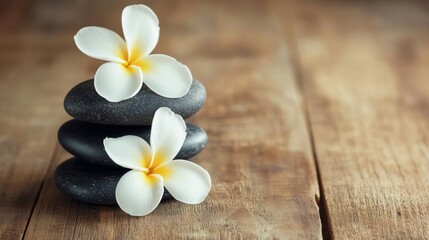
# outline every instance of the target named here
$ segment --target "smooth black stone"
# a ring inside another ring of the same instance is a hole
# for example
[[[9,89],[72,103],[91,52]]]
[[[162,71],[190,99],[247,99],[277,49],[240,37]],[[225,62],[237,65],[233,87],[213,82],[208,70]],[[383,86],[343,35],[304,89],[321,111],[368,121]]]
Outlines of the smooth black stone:
[[[118,166],[108,156],[104,149],[103,140],[107,137],[117,138],[126,135],[133,135],[141,137],[149,143],[151,127],[149,126],[121,126],[107,125],[88,123],[76,120],[70,120],[62,125],[58,133],[58,139],[63,148],[73,155],[79,158],[79,160],[84,160],[92,163],[110,166]],[[195,125],[187,123],[187,135],[184,144],[175,159],[189,159],[196,155],[204,149],[207,143],[207,135],[204,130]]]
[[[55,182],[58,188],[68,196],[76,200],[87,203],[106,205],[116,204],[115,191],[117,183],[120,179],[129,169],[95,165],[73,158],[72,158],[60,164],[57,168],[54,175]],[[171,198],[171,196],[165,188],[163,199]]]
[[[64,102],[64,107],[67,113],[76,119],[88,122],[103,124],[122,125],[151,125],[154,114],[159,107],[167,107],[177,114],[181,115],[185,120],[193,115],[201,109],[206,99],[206,91],[203,85],[199,81],[194,80],[188,93],[184,96],[180,98],[166,98],[156,94],[144,85],[137,95],[129,99],[119,102],[110,102],[99,95],[95,90],[93,79],[83,82],[72,88],[66,96]]]

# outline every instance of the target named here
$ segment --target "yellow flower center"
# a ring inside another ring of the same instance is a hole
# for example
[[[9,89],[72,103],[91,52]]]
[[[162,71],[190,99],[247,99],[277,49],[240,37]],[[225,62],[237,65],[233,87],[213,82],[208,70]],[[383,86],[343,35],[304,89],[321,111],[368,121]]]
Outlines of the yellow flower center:
[[[129,53],[129,56],[127,53],[128,57],[127,55],[127,61],[129,65],[133,64],[136,61],[141,57],[141,52],[142,52],[140,47],[137,45],[133,47]]]
[[[117,55],[126,62],[122,63],[124,67],[128,68],[132,65],[140,67],[143,73],[149,71],[151,67],[151,65],[148,60],[141,59],[141,52],[140,47],[136,46],[131,49],[129,55],[127,51],[122,51]]]
[[[138,61],[133,63],[133,64],[137,66],[141,69],[143,73],[147,72],[151,69],[151,65],[149,61],[142,59]]]
[[[151,170],[149,174],[157,174],[161,176],[165,179],[169,177],[171,173],[171,169],[169,167],[165,166],[161,166],[161,167],[156,168],[152,170]]]
[[[165,155],[161,152],[157,152],[154,157],[154,158],[151,164],[150,162],[151,156],[147,155],[142,157],[142,167],[147,169],[148,170],[144,171],[148,176],[152,174],[158,174],[165,178],[169,176],[171,171],[170,170],[167,166],[161,166],[166,162],[165,159]]]

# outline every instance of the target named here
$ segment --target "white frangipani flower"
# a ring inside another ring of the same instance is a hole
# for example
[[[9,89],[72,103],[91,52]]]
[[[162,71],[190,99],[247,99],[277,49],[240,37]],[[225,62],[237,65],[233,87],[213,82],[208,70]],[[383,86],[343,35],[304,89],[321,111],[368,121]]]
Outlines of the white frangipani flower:
[[[122,15],[122,25],[125,41],[116,33],[108,29],[94,26],[82,28],[74,37],[76,45],[82,52],[91,57],[102,60],[109,61],[100,66],[97,71],[94,78],[94,82],[97,93],[106,99],[111,102],[118,102],[133,97],[138,93],[142,86],[143,82],[153,91],[162,96],[170,98],[176,98],[181,97],[188,93],[192,82],[192,75],[188,67],[180,63],[170,56],[159,54],[155,54],[149,55],[155,47],[158,41],[159,35],[159,25],[158,18],[152,10],[144,5],[132,5],[124,8]]]
[[[211,188],[211,179],[209,173],[197,164],[184,160],[173,160],[183,145],[186,135],[186,126],[184,121],[181,116],[175,114],[168,108],[163,107],[158,109],[154,116],[150,139],[150,146],[146,141],[139,137],[129,135],[117,138],[106,138],[103,143],[106,151],[110,158],[117,164],[126,168],[132,169],[121,177],[116,188],[116,200],[121,209],[131,215],[136,216],[143,216],[149,214],[157,207],[161,200],[164,192],[164,186],[174,198],[179,201],[190,204],[197,204],[203,202]]]

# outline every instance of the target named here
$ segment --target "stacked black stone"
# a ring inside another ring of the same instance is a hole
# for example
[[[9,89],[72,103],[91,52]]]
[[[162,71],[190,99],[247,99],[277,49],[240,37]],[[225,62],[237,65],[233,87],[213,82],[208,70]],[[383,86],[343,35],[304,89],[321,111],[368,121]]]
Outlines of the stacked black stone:
[[[109,157],[104,149],[103,142],[104,138],[109,137],[115,138],[127,135],[133,135],[141,137],[149,143],[152,119],[157,109],[161,107],[167,107],[185,119],[189,118],[200,110],[206,100],[206,92],[204,86],[198,81],[194,80],[189,92],[181,98],[167,98],[159,96],[144,85],[137,95],[129,99],[116,103],[110,102],[100,96],[95,90],[93,80],[88,80],[77,85],[65,96],[64,108],[74,119],[63,124],[58,133],[58,139],[63,148],[76,157],[64,162],[57,167],[54,178],[58,188],[71,198],[84,202],[98,204],[116,204],[115,195],[115,188],[120,178],[129,170],[116,165]],[[187,135],[184,143],[176,158],[189,160],[203,150],[207,143],[207,134],[203,129],[187,122]],[[171,197],[166,190],[163,199]]]

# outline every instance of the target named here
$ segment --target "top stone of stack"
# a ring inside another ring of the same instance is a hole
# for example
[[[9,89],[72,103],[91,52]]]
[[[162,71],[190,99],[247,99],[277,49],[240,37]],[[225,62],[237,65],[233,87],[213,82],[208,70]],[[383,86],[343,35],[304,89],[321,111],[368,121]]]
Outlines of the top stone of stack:
[[[82,121],[101,124],[122,125],[150,125],[152,121],[154,114],[159,107],[167,107],[177,114],[181,116],[185,119],[189,118],[201,109],[206,99],[206,91],[203,85],[199,81],[194,80],[188,93],[184,96],[180,98],[166,98],[155,93],[145,86],[133,97],[120,102],[109,102],[98,94],[95,89],[93,80],[88,80],[79,84],[69,91],[64,101],[64,107],[67,113],[76,119]]]

